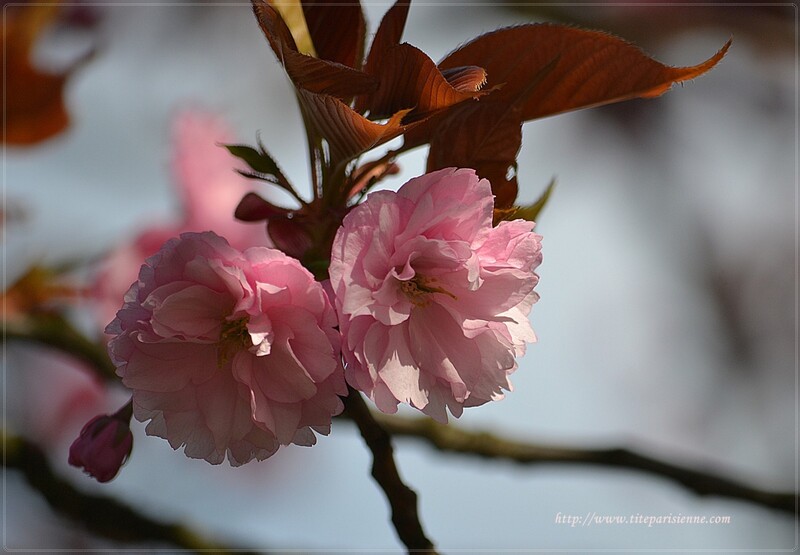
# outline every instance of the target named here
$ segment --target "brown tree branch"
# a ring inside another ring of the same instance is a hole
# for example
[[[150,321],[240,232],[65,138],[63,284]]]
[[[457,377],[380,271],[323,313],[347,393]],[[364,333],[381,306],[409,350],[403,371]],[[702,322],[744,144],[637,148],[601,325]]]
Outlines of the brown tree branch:
[[[360,396],[358,400],[348,400],[346,415],[355,421],[356,407],[349,406],[358,403],[369,414],[360,416],[363,422],[358,425],[363,437],[365,433],[361,426],[365,425],[379,448],[385,443],[389,445],[389,459],[391,459],[391,445],[385,433],[422,440],[440,451],[504,460],[525,464],[548,463],[594,465],[638,470],[675,481],[698,495],[724,497],[750,502],[796,515],[796,494],[792,492],[770,492],[719,476],[709,471],[700,471],[681,465],[660,460],[622,448],[586,449],[528,443],[506,439],[487,432],[462,430],[452,425],[443,426],[427,418],[408,418],[371,414]],[[104,348],[86,339],[65,320],[60,317],[23,326],[9,323],[6,330],[6,339],[35,341],[69,353],[86,362],[99,376],[116,380],[111,363]],[[393,460],[390,466],[396,471]]]
[[[5,468],[19,470],[31,486],[42,494],[50,506],[59,513],[85,526],[88,531],[115,541],[136,543],[149,542],[165,543],[196,552],[209,551],[219,554],[242,551],[206,540],[185,525],[157,522],[112,498],[82,493],[68,482],[54,474],[44,453],[34,444],[20,437],[12,436],[3,432],[3,464]]]
[[[391,507],[392,521],[399,538],[410,551],[436,554],[433,544],[425,535],[417,510],[417,494],[403,483],[395,463],[390,436],[375,419],[360,393],[350,388],[348,396],[345,400],[345,415],[355,422],[373,456],[372,475],[383,490]]]
[[[582,449],[522,442],[502,438],[485,431],[467,431],[451,425],[442,425],[428,418],[408,418],[375,414],[375,418],[388,433],[424,441],[439,451],[457,453],[485,458],[506,460],[522,464],[545,464],[549,463],[591,465],[638,470],[672,480],[701,496],[718,496],[750,502],[793,514],[797,512],[797,495],[792,492],[770,492],[710,473],[663,461],[622,448],[596,449]]]

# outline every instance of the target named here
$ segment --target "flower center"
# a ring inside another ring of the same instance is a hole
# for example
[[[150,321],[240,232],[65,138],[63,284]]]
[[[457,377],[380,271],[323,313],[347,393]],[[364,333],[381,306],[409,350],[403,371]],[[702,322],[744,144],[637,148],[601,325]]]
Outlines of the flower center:
[[[237,351],[248,348],[253,344],[247,326],[249,318],[245,316],[238,319],[223,322],[219,340],[217,344],[217,349],[218,367],[222,369]]]
[[[437,279],[433,278],[427,278],[417,274],[414,278],[400,282],[400,288],[412,304],[419,307],[423,307],[429,305],[431,301],[428,294],[439,293],[444,294],[457,301],[456,296],[448,291],[435,285]]]

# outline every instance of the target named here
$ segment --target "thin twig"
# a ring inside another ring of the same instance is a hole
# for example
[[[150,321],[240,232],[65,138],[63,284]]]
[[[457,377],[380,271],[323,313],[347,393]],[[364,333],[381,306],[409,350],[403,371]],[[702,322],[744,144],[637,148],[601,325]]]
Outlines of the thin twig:
[[[383,490],[391,507],[393,525],[400,539],[409,551],[419,551],[434,554],[435,552],[432,542],[425,536],[417,509],[417,494],[403,483],[394,460],[390,435],[378,424],[358,391],[351,389],[345,401],[345,412],[356,424],[373,456],[372,475]]]
[[[83,493],[66,481],[54,474],[45,455],[37,446],[22,438],[3,433],[4,456],[3,461],[4,467],[20,471],[31,486],[42,494],[50,506],[56,511],[82,524],[90,531],[98,535],[115,541],[139,543],[165,543],[196,552],[208,551],[222,554],[240,550],[203,539],[198,533],[181,524],[168,524],[156,521],[111,498]]]
[[[484,431],[466,431],[450,424],[445,426],[426,418],[407,418],[394,416],[374,415],[376,419],[384,429],[392,435],[418,439],[426,442],[437,450],[494,459],[502,459],[522,464],[537,464],[548,463],[594,465],[638,470],[672,480],[701,496],[716,496],[736,499],[795,514],[797,495],[791,492],[769,492],[709,473],[689,468],[681,465],[663,461],[622,448],[596,449],[584,449],[529,443],[506,439]]]

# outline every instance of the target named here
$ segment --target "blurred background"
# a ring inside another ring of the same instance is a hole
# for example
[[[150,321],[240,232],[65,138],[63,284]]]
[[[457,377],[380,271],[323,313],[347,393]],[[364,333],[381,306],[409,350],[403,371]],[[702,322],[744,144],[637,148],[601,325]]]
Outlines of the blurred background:
[[[438,60],[461,43],[498,27],[534,21],[554,21],[610,31],[635,43],[664,64],[684,66],[705,61],[733,35],[732,50],[712,72],[661,97],[566,114],[526,124],[518,171],[522,201],[533,202],[553,176],[558,184],[536,227],[545,244],[538,303],[530,316],[539,337],[512,378],[516,389],[502,401],[467,411],[455,424],[523,440],[581,447],[625,447],[772,490],[791,491],[796,487],[797,23],[796,6],[718,5],[486,5],[413,3],[403,39]],[[5,148],[3,216],[4,288],[13,284],[32,267],[76,266],[69,279],[91,284],[98,259],[144,230],[180,220],[187,207],[180,194],[180,117],[212,117],[238,142],[253,144],[257,134],[295,184],[307,184],[306,142],[292,89],[246,5],[114,5],[72,7],[39,36],[32,54],[35,66],[57,72],[81,62],[66,82],[64,97],[71,123],[66,131],[34,146]],[[125,391],[109,390],[67,356],[29,343],[8,340],[3,357],[3,428],[40,444],[59,474],[83,491],[112,496],[155,518],[185,523],[219,541],[257,550],[400,550],[384,498],[369,475],[370,457],[352,423],[341,421],[312,449],[287,447],[267,461],[236,469],[190,460],[136,425],[133,456],[113,483],[101,485],[66,464],[68,447],[89,417],[123,404]],[[441,454],[413,440],[398,439],[395,452],[402,476],[420,495],[420,514],[438,549],[593,550],[788,550],[797,544],[794,517],[749,503],[697,496],[668,480],[632,471],[557,465],[524,466]],[[4,472],[4,546],[23,549],[116,549],[132,546],[95,537],[54,512],[16,470]],[[557,513],[583,515],[591,511],[599,515],[730,515],[730,524],[572,527],[555,522]],[[400,158],[402,173],[386,183],[393,189],[424,170],[425,151]],[[82,300],[66,305],[80,328],[99,339],[101,329]],[[390,4],[376,1],[363,6],[372,32]]]

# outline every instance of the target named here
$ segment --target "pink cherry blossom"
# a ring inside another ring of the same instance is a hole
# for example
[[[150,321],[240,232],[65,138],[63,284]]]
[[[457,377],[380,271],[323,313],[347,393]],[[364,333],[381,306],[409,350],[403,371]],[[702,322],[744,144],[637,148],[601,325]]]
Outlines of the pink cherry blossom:
[[[70,465],[85,469],[86,473],[101,482],[107,482],[114,478],[131,453],[133,442],[133,437],[129,426],[131,414],[129,405],[112,415],[100,415],[93,418],[84,426],[79,436],[70,447],[68,461]]]
[[[541,261],[540,237],[532,232],[533,223],[521,220],[503,222],[492,228],[493,199],[489,182],[478,178],[473,170],[452,168],[433,172],[408,181],[397,193],[387,191],[375,192],[346,216],[334,242],[329,272],[340,324],[347,382],[368,395],[382,412],[394,413],[399,403],[407,403],[440,421],[447,421],[446,407],[458,418],[464,408],[503,398],[503,390],[512,390],[508,377],[516,368],[515,358],[525,353],[525,343],[537,340],[527,318],[538,295],[533,291],[539,277],[533,271]]]
[[[219,117],[197,110],[179,113],[173,124],[173,153],[172,168],[175,185],[180,195],[182,215],[174,221],[158,224],[148,224],[132,241],[116,246],[104,262],[94,287],[94,297],[99,302],[98,319],[105,325],[113,318],[125,292],[136,278],[138,270],[143,260],[157,251],[160,246],[170,238],[188,231],[200,232],[210,230],[222,235],[236,248],[242,250],[251,246],[270,246],[263,224],[244,223],[233,218],[234,210],[244,194],[252,189],[252,181],[237,173],[235,169],[245,169],[241,162],[219,144],[234,142],[232,132]]]
[[[234,466],[273,455],[281,444],[314,445],[315,433],[329,434],[331,418],[344,408],[339,396],[347,393],[341,364],[335,313],[321,285],[297,261],[274,249],[258,246],[239,252],[213,232],[182,234],[179,239],[170,240],[142,266],[138,280],[125,295],[125,304],[106,331],[114,335],[108,349],[124,384],[133,391],[134,416],[140,421],[148,421],[147,434],[166,438],[175,449],[185,445],[185,455],[218,464],[226,458]]]
[[[172,167],[175,183],[180,193],[184,214],[181,232],[190,231],[200,232],[210,230],[226,238],[233,247],[242,250],[252,246],[270,246],[263,223],[245,223],[234,218],[235,208],[245,193],[253,190],[253,181],[237,173],[236,169],[248,169],[244,163],[234,157],[221,145],[235,142],[233,134],[226,123],[219,117],[196,110],[179,113],[173,124],[173,154]]]

